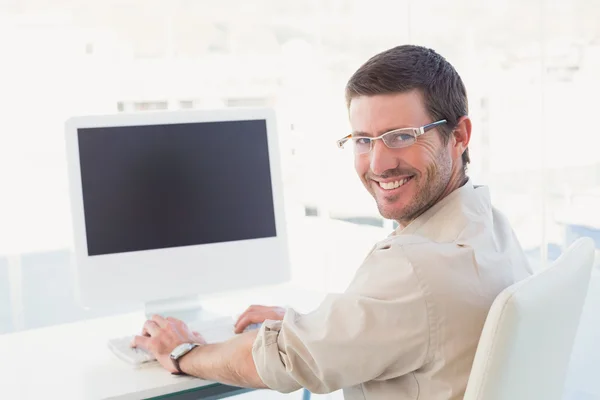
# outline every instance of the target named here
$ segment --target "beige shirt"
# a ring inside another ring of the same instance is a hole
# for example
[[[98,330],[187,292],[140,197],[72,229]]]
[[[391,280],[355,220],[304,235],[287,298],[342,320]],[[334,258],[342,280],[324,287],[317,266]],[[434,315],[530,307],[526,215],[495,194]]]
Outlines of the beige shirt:
[[[315,393],[325,393],[343,389],[346,400],[420,399],[433,400],[462,399],[479,338],[488,311],[494,299],[501,290],[530,274],[527,260],[506,218],[491,206],[488,189],[467,182],[407,226],[377,244],[365,259],[345,293],[328,295],[316,311],[302,315],[289,308],[282,321],[265,321],[253,346],[253,356],[259,376],[268,387],[283,392],[291,392],[304,387]]]

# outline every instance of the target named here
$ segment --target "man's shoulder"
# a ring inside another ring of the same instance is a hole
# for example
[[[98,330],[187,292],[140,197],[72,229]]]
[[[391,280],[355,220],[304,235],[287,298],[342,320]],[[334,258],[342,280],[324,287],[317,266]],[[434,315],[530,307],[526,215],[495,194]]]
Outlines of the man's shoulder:
[[[441,263],[452,263],[459,258],[472,257],[465,253],[469,253],[470,244],[461,242],[459,237],[452,241],[437,241],[431,238],[416,234],[401,235],[391,236],[377,243],[374,247],[370,255],[371,263],[375,263],[390,264],[394,266],[399,266],[404,265],[412,269],[421,265],[430,266],[438,265]]]
[[[441,241],[416,233],[414,234],[405,234],[393,235],[386,238],[377,243],[374,248],[374,251],[381,249],[398,248],[398,249],[419,248],[429,247],[432,250],[441,249],[449,245],[453,245],[456,241]]]
[[[425,296],[432,291],[428,289],[433,285],[430,280],[438,281],[447,275],[447,271],[451,270],[452,266],[473,259],[464,252],[460,253],[461,249],[454,243],[440,243],[419,235],[401,235],[388,238],[378,243],[357,271],[348,292],[358,292],[380,298],[393,298],[400,291],[408,293],[421,293],[417,296]]]

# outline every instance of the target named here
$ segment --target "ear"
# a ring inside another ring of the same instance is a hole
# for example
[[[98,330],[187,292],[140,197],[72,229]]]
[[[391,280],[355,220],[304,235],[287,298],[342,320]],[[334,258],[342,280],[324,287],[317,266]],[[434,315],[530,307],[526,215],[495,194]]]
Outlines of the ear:
[[[470,141],[472,125],[469,116],[462,116],[459,120],[452,134],[452,140],[450,141],[452,148],[452,157],[455,161],[461,159],[462,155],[466,150],[468,146]]]

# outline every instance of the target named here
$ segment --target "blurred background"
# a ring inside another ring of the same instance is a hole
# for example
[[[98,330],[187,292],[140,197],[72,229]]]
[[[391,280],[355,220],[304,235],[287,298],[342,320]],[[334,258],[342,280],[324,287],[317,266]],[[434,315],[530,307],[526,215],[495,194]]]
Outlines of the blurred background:
[[[535,270],[544,267],[578,236],[591,236],[600,249],[600,140],[596,116],[600,86],[600,0],[319,0],[299,1],[277,0],[0,0],[0,334],[129,311],[125,309],[86,310],[77,305],[69,263],[72,241],[63,122],[72,115],[229,107],[270,106],[277,111],[292,256],[294,282],[315,290],[341,291],[373,243],[388,234],[393,224],[380,218],[374,203],[355,175],[351,151],[338,151],[334,141],[350,132],[343,91],[347,79],[368,57],[396,45],[410,43],[431,47],[448,59],[462,76],[468,91],[473,129],[469,175],[475,184],[489,185],[494,204],[508,216]],[[575,351],[567,398],[600,399],[600,385],[594,382],[600,366],[600,324],[593,316],[600,311],[600,282],[594,280]]]

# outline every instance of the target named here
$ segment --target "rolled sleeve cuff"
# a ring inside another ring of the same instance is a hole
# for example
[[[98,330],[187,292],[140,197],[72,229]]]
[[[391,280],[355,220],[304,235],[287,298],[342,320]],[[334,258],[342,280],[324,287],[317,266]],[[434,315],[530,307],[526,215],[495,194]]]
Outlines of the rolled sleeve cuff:
[[[289,373],[281,357],[278,341],[280,332],[282,325],[282,321],[265,321],[262,326],[253,345],[252,353],[257,372],[264,384],[271,389],[284,393],[289,393],[303,388]]]

